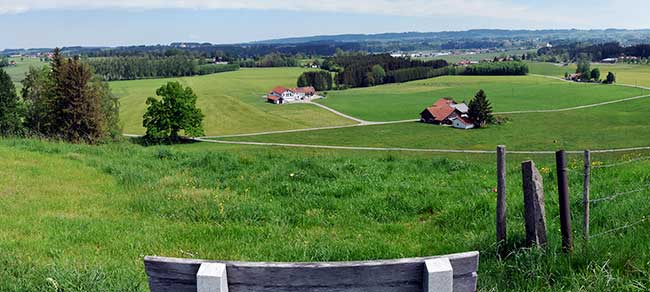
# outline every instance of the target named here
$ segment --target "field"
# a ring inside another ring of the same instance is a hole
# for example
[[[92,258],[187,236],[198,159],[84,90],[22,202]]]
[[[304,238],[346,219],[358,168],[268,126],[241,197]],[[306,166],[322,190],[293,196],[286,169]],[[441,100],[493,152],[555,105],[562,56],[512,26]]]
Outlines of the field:
[[[593,68],[599,68],[603,79],[606,76],[607,72],[612,72],[616,74],[617,80],[618,83],[650,87],[650,65],[621,64],[599,64],[595,63],[590,66]],[[574,73],[576,68],[575,63],[565,67],[559,64],[531,62],[529,65],[532,74],[536,74],[559,77],[564,77],[565,72]]]
[[[593,170],[592,199],[624,193],[612,200],[592,205],[592,234],[600,235],[587,242],[580,239],[582,211],[582,161],[580,155],[569,156],[569,173],[575,252],[569,256],[561,254],[554,155],[547,154],[508,154],[508,256],[498,257],[495,244],[495,158],[493,154],[435,153],[396,151],[364,151],[193,143],[180,145],[144,147],[131,140],[93,146],[24,139],[0,139],[0,218],[0,291],[148,291],[142,260],[145,255],[210,259],[257,261],[335,261],[381,259],[436,255],[473,250],[480,250],[479,287],[481,291],[647,291],[650,286],[650,229],[649,218],[650,150],[594,155],[594,166],[622,163],[616,167]],[[559,112],[507,114],[508,122],[478,130],[464,131],[412,122],[233,138],[220,140],[326,145],[436,149],[493,150],[497,144],[506,144],[509,150],[574,150],[650,146],[650,129],[647,125],[650,97],[593,107]],[[321,103],[358,118],[379,122],[418,118],[419,112],[438,98],[450,96],[467,101],[479,89],[485,89],[496,111],[559,109],[648,94],[647,90],[628,87],[570,83],[543,77],[471,77],[449,76],[403,84],[332,92]],[[205,76],[174,79],[192,87],[199,96],[208,135],[220,135],[353,124],[348,120],[311,104],[276,106],[264,103],[260,96],[275,85],[292,86],[303,68],[251,69]],[[520,161],[535,160],[545,182],[549,245],[546,249],[525,249]],[[143,133],[140,125],[146,98],[168,79],[110,82],[113,92],[121,97],[121,117],[127,133]],[[534,70],[556,77],[556,68],[542,64]]]
[[[510,50],[512,51],[496,52],[487,53],[469,54],[470,53],[465,54],[461,54],[445,56],[441,56],[430,58],[419,58],[425,60],[439,59],[443,59],[451,63],[457,63],[461,61],[467,60],[472,61],[481,61],[487,59],[493,60],[496,57],[506,56],[510,56],[514,55],[519,56],[523,55],[525,53],[530,52],[527,50]]]
[[[267,261],[316,261],[394,258],[481,250],[480,284],[481,290],[625,290],[649,285],[647,274],[650,250],[635,243],[650,240],[648,224],[593,241],[588,247],[578,240],[574,258],[558,255],[559,235],[552,173],[545,172],[550,245],[546,253],[514,249],[508,259],[500,260],[495,256],[493,222],[495,198],[492,156],[380,154],[363,152],[292,150],[231,147],[203,144],[144,148],[126,143],[93,147],[23,140],[0,140],[0,162],[10,167],[0,170],[0,205],[5,211],[0,214],[0,279],[0,291],[145,291],[146,284],[141,261],[143,255]],[[598,232],[618,226],[647,214],[644,201],[642,193],[610,205],[593,209],[593,230]],[[510,159],[509,234],[514,245],[520,244],[523,234],[522,206],[518,193],[520,179],[517,163],[528,157],[512,155]],[[622,172],[609,171],[597,174],[595,194],[608,194],[621,187],[649,180],[646,161]],[[551,156],[536,156],[536,161],[542,170],[553,168]],[[580,190],[580,176],[572,171],[571,190]],[[580,218],[580,205],[573,204],[573,217]],[[601,156],[595,159],[628,159],[632,157]],[[575,170],[580,164],[573,156],[571,166]],[[581,231],[576,223],[576,236]]]
[[[192,77],[172,79],[158,79],[110,82],[113,93],[120,97],[121,107],[121,119],[124,125],[124,133],[137,134],[143,134],[142,117],[146,110],[145,100],[149,97],[155,95],[156,89],[169,81],[179,81],[183,84],[192,88],[199,97],[198,104],[205,116],[204,127],[207,135],[219,135],[315,127],[342,125],[350,124],[353,122],[312,105],[304,104],[295,104],[278,106],[266,103],[262,96],[277,85],[294,86],[298,77],[305,69],[297,68],[273,68],[269,69],[243,69],[239,71]]]
[[[48,64],[39,60],[41,59],[31,58],[10,58],[10,61],[17,61],[17,66],[3,68],[10,76],[14,82],[16,87],[19,92],[21,87],[20,81],[24,79],[25,75],[29,70],[30,67],[37,67],[35,68],[42,67]]]
[[[421,112],[440,98],[451,97],[458,101],[469,101],[479,89],[484,89],[490,100],[495,111],[499,112],[512,111],[558,109],[607,101],[636,96],[650,94],[650,92],[634,88],[600,85],[591,85],[571,83],[536,76],[495,77],[446,76],[443,77],[406,83],[342,91],[330,92],[327,99],[318,102],[355,117],[371,121],[390,121],[412,119],[418,119]]]

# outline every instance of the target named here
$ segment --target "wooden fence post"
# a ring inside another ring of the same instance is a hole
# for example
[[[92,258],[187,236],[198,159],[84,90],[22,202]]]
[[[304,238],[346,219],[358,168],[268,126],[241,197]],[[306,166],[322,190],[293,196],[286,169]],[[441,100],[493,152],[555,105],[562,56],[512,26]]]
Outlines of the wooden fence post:
[[[591,158],[591,154],[589,150],[584,151],[584,173],[583,196],[583,205],[584,209],[583,220],[583,234],[584,240],[589,240],[590,210],[590,186]]]
[[[566,158],[566,152],[564,150],[556,152],[556,164],[558,184],[560,215],[560,220],[562,236],[562,246],[565,253],[573,252],[573,243],[571,225],[571,219],[569,195],[568,182]]]
[[[502,145],[497,147],[497,199],[496,222],[496,227],[497,243],[500,245],[505,245],[507,241],[506,214],[506,147]]]
[[[523,180],[525,225],[526,231],[526,242],[528,246],[545,246],[547,242],[547,238],[546,221],[544,201],[543,178],[535,166],[534,161],[526,161],[522,163],[522,176]]]

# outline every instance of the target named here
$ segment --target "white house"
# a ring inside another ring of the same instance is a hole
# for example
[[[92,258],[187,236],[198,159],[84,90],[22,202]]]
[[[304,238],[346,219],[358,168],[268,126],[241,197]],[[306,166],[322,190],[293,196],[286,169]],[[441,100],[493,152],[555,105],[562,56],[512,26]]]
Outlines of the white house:
[[[266,97],[269,103],[278,104],[290,103],[307,99],[309,99],[317,93],[314,87],[286,88],[282,86],[278,86],[271,91]]]

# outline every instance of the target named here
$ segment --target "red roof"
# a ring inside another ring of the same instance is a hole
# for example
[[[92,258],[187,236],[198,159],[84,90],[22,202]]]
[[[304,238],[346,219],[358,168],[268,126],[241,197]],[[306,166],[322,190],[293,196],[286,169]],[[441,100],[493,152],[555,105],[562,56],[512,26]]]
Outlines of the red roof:
[[[311,86],[307,87],[301,87],[293,89],[291,90],[297,93],[311,94],[315,94],[316,92],[315,88]]]
[[[450,116],[456,109],[451,106],[455,104],[454,100],[444,99],[440,99],[432,106],[427,108],[427,109],[435,119],[438,122],[442,122]]]
[[[267,98],[268,100],[272,100],[275,101],[280,100],[280,97],[273,95],[268,95]]]
[[[288,88],[286,88],[282,86],[278,86],[274,88],[271,92],[271,93],[275,93],[279,95],[281,95],[288,90],[286,89]]]

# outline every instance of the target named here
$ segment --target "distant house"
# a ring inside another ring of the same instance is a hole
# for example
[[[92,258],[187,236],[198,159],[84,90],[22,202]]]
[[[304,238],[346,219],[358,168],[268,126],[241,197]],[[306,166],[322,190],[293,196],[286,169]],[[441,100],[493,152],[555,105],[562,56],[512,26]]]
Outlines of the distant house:
[[[618,59],[619,58],[606,58],[601,60],[601,63],[607,63],[612,64],[617,63]]]
[[[566,80],[572,81],[576,81],[577,82],[582,80],[582,74],[580,73],[574,73],[576,74],[571,74],[567,76]]]
[[[282,104],[295,102],[310,99],[316,95],[316,91],[314,87],[287,88],[282,86],[278,86],[269,92],[266,96],[268,102],[275,104]]]
[[[463,103],[456,103],[453,99],[445,98],[437,101],[430,107],[426,108],[420,115],[421,116],[420,121],[424,123],[429,123],[439,125],[447,125],[462,129],[469,129],[474,128],[474,125],[470,118],[468,113],[469,109],[467,105]]]

